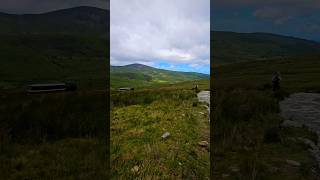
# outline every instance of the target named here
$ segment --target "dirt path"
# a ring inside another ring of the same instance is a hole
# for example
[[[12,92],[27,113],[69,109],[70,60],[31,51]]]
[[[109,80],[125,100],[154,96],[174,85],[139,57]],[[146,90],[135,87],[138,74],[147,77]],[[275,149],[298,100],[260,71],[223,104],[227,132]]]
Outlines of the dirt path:
[[[281,115],[287,120],[281,125],[284,126],[302,127],[304,126],[310,129],[310,130],[318,135],[318,140],[320,140],[320,94],[308,93],[297,93],[290,95],[290,97],[281,102],[280,101]],[[298,138],[302,141],[309,147],[309,151],[313,156],[316,160],[320,169],[320,143],[316,144],[310,140],[305,138]]]
[[[202,91],[197,94],[197,95],[199,102],[204,102],[208,105],[207,108],[209,116],[209,122],[210,120],[210,91]]]

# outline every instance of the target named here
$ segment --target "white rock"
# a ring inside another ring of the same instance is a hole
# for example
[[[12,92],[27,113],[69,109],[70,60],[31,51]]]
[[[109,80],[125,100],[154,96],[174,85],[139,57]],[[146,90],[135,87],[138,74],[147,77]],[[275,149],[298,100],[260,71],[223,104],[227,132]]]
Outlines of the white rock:
[[[163,139],[167,139],[170,135],[170,133],[168,132],[166,132],[161,136]]]

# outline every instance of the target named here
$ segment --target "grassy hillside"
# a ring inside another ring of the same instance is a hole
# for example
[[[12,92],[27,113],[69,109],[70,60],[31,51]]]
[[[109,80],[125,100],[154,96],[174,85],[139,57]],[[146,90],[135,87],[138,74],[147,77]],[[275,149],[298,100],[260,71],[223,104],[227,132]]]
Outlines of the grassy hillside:
[[[105,142],[107,111],[107,98],[105,93],[107,76],[109,44],[105,27],[106,12],[93,8],[81,7],[38,15],[16,15],[0,14],[0,105],[0,169],[1,179],[108,179],[108,165],[109,160],[106,156],[106,146]],[[67,92],[47,94],[28,94],[24,91],[26,85],[34,83],[50,83],[53,82],[74,82],[78,87],[77,92]]]
[[[3,51],[0,51],[0,59],[1,63],[0,70],[0,89],[23,89],[27,84],[34,83],[40,83],[68,81],[74,82],[81,88],[95,88],[100,87],[100,89],[105,87],[105,82],[108,63],[108,59],[106,58],[108,50],[108,43],[107,39],[90,36],[58,35],[1,35],[0,47]]]
[[[273,60],[267,61],[257,61],[238,63],[213,67],[214,77],[210,83],[213,83],[216,90],[216,95],[214,98],[214,122],[212,131],[213,135],[214,147],[212,154],[214,161],[214,178],[219,179],[223,178],[230,179],[282,179],[299,180],[303,179],[308,180],[317,179],[319,175],[316,162],[309,152],[307,147],[297,139],[301,137],[307,138],[313,141],[317,144],[318,140],[317,136],[304,128],[279,128],[284,119],[280,117],[278,102],[291,93],[296,92],[320,92],[320,88],[319,84],[320,80],[320,56],[312,55],[308,56]],[[271,89],[271,80],[272,74],[276,71],[280,71],[282,75],[281,87],[281,91],[274,94]],[[300,166],[294,166],[287,161],[293,160],[300,163]]]
[[[320,43],[312,41],[291,37],[272,34],[264,33],[241,33],[229,32],[211,31],[211,50],[215,65],[220,64],[233,63],[237,62],[250,61],[260,60],[277,59],[280,57],[289,57],[302,56],[307,54],[320,53]]]
[[[110,147],[111,155],[111,179],[205,179],[209,178],[210,161],[209,160],[209,146],[200,146],[198,142],[205,141],[210,142],[209,135],[209,129],[208,114],[205,107],[200,103],[197,102],[196,94],[192,89],[195,84],[199,84],[199,89],[204,90],[209,88],[209,80],[204,80],[196,82],[186,82],[173,85],[165,85],[157,87],[149,87],[149,88],[127,93],[121,93],[115,92],[111,94],[111,143]],[[169,138],[163,139],[160,137],[166,132],[170,133]]]
[[[110,11],[93,7],[88,7],[82,6],[68,9],[58,10],[57,11],[39,14],[30,14],[20,15],[0,13],[0,34],[78,34],[82,35],[86,34],[103,36],[104,37],[108,37],[109,31],[109,12]]]
[[[162,84],[172,84],[180,82],[187,81],[203,79],[207,79],[210,77],[207,75],[198,73],[184,72],[171,71],[160,69],[155,68],[139,64],[130,64],[132,65],[120,66],[111,66],[110,72],[111,84],[111,88],[126,87],[141,87],[152,86]]]

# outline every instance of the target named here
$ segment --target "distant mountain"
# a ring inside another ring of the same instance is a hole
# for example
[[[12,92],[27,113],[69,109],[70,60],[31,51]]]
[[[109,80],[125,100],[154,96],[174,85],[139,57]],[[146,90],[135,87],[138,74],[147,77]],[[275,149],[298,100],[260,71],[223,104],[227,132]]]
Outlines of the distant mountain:
[[[213,59],[214,64],[222,64],[239,62],[257,60],[262,60],[275,59],[279,58],[286,57],[302,56],[308,54],[320,53],[320,43],[313,41],[297,38],[265,33],[239,33],[231,32],[215,31],[211,31],[211,52]]]
[[[32,83],[42,83],[72,81],[76,83],[81,87],[104,87],[109,60],[109,43],[107,38],[109,37],[109,11],[92,7],[77,7],[40,14],[33,14],[19,15],[0,13],[0,73],[0,90],[14,88],[23,89],[25,85]]]
[[[105,36],[109,34],[109,16],[110,18],[109,10],[101,9],[93,7],[82,6],[68,9],[59,10],[51,12],[39,14],[30,14],[18,15],[12,14],[0,13],[0,34],[79,34],[83,35],[88,34],[88,35]]]
[[[140,86],[145,86],[162,83],[175,83],[179,82],[196,80],[203,79],[208,79],[209,75],[199,73],[189,72],[182,72],[159,69],[144,65],[140,64],[131,64],[124,66],[111,66],[110,73],[111,83],[111,87],[114,88],[125,86],[135,87]]]

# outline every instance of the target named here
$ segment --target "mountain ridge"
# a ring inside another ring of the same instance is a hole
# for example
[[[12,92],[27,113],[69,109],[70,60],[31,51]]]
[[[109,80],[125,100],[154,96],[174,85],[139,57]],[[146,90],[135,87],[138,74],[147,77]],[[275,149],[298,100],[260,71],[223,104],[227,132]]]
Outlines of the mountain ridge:
[[[111,67],[116,68],[126,67],[130,68],[139,69],[147,68],[152,69],[162,70],[174,72],[189,73],[194,73],[206,75],[210,76],[208,74],[202,73],[191,71],[185,71],[171,70],[159,68],[146,65],[138,63],[131,63],[133,64],[129,64],[120,66],[111,65]]]
[[[175,83],[186,81],[191,81],[195,80],[208,79],[210,75],[200,73],[192,72],[186,72],[174,71],[162,69],[157,68],[141,64],[133,63],[135,64],[131,64],[122,66],[111,66],[110,68],[111,88],[117,88],[123,86],[131,86],[140,87],[166,83],[166,84]]]
[[[109,10],[94,7],[86,6],[80,6],[71,8],[52,11],[44,13],[34,14],[16,14],[0,13],[0,33],[3,34],[73,34],[102,35],[106,37],[109,36],[109,21],[110,14]]]
[[[223,31],[211,31],[211,53],[215,64],[227,64],[239,62],[261,60],[266,60],[284,58],[288,58],[313,54],[320,54],[320,43],[316,41],[303,39],[290,36],[285,36],[276,34],[259,32],[251,33],[243,33]]]

